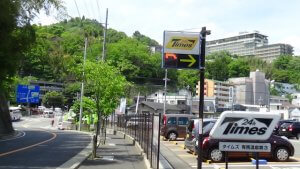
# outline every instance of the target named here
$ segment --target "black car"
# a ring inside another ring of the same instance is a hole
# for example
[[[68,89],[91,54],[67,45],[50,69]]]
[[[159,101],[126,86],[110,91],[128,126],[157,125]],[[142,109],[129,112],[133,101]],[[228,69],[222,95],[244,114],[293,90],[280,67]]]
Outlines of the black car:
[[[285,122],[287,123],[283,123],[280,127],[278,133],[278,135],[283,136],[285,136],[289,138],[293,137],[297,137],[295,138],[300,139],[300,122]]]
[[[275,127],[273,131],[273,134],[278,135],[279,133],[279,128],[280,128],[282,124],[287,123],[292,123],[296,121],[294,120],[280,120]]]
[[[198,133],[199,129],[198,125],[199,119],[191,119],[189,122],[187,127],[186,128],[186,137],[184,145],[184,147],[193,152],[198,153],[194,151],[197,144],[198,138],[196,138],[197,134],[195,133]],[[210,131],[214,125],[217,120],[218,119],[204,119],[203,122],[203,137],[204,137],[208,136]]]
[[[269,152],[261,152],[259,153],[259,157],[264,158],[274,159],[277,161],[281,162],[288,161],[289,157],[294,155],[294,148],[290,141],[286,138],[283,138],[279,136],[273,135],[271,135],[269,139],[261,141],[257,141],[263,143],[270,143],[271,145],[271,151]],[[204,138],[202,147],[205,160],[206,159],[208,159],[214,162],[219,162],[224,161],[224,156],[225,156],[224,152],[219,150],[219,142],[229,141],[242,142],[249,142],[246,140],[232,140],[214,139],[210,137],[205,137],[207,138]],[[249,158],[254,157],[254,153],[244,152],[228,152],[228,157],[231,158]]]

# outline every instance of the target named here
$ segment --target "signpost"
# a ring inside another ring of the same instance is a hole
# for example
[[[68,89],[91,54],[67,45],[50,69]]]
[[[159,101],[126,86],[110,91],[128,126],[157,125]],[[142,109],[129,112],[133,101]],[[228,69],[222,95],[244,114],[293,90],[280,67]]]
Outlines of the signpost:
[[[17,103],[39,103],[39,98],[40,86],[30,85],[18,85],[17,88],[17,95],[16,97]]]
[[[203,154],[202,149],[202,142],[203,136],[202,136],[204,101],[204,84],[205,62],[205,55],[206,35],[210,35],[210,31],[203,27],[201,32],[194,32],[172,31],[165,31],[164,34],[163,50],[162,61],[162,67],[166,69],[170,68],[179,69],[200,69],[200,85],[199,108],[199,118],[200,118],[199,122],[198,157],[198,164],[197,168],[200,169],[202,168],[202,158]]]
[[[164,38],[163,59],[162,57],[163,64],[163,68],[187,69],[199,69],[200,67],[200,46],[201,42],[200,33],[198,32],[187,32],[169,31],[165,31],[164,34]]]

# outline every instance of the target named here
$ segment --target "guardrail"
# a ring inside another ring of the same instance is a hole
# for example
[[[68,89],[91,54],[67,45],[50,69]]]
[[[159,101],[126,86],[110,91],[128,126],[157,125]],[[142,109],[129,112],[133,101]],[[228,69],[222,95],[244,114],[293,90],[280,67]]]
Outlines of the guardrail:
[[[159,127],[157,132],[153,130],[155,124],[159,123],[160,119],[160,115],[148,114],[136,114],[134,115],[118,115],[117,118],[117,122],[116,129],[120,131],[122,131],[126,134],[131,136],[135,141],[139,143],[145,154],[150,163],[150,167],[157,169],[159,165],[159,141],[155,139],[159,139]],[[158,136],[157,137],[157,133],[158,131]]]

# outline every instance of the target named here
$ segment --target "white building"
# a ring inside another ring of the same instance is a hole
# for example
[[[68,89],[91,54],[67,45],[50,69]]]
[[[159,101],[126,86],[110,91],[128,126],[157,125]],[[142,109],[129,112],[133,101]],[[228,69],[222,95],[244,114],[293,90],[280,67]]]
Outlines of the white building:
[[[216,107],[219,108],[230,108],[233,103],[235,95],[235,90],[233,86],[233,85],[228,82],[206,79],[205,78],[204,85],[204,96],[207,97],[215,97],[216,99]],[[196,87],[196,93],[199,98],[200,92],[200,81],[199,81],[197,86]]]
[[[288,94],[296,93],[297,91],[294,84],[285,83],[275,82],[271,82],[271,88],[275,88],[281,95]]]
[[[166,98],[166,103],[172,105],[180,105],[182,104],[189,105],[191,101],[191,92],[188,91],[183,89],[184,90],[181,90],[177,93],[167,93],[166,97],[165,94],[165,93],[163,90],[159,90],[156,92],[147,96],[146,99],[146,101],[160,103],[164,103],[165,98]]]
[[[285,44],[272,44],[268,45],[268,38],[267,36],[262,34],[257,31],[252,31],[254,32],[240,32],[240,34],[236,36],[209,41],[206,42],[206,54],[209,54],[213,52],[223,51],[227,51],[231,53],[232,54],[234,54],[242,56],[256,56],[262,58],[262,59],[267,61],[271,61],[279,56],[283,54],[289,54],[293,55],[293,48],[291,45]]]
[[[291,94],[293,98],[292,103],[292,104],[296,106],[300,106],[300,93],[295,93]]]
[[[236,95],[235,99],[235,103],[241,104],[258,105],[269,105],[269,84],[267,80],[265,78],[265,73],[261,72],[257,70],[258,71],[252,72],[250,72],[250,77],[232,78],[229,79],[229,82],[233,84],[235,87],[235,91]]]

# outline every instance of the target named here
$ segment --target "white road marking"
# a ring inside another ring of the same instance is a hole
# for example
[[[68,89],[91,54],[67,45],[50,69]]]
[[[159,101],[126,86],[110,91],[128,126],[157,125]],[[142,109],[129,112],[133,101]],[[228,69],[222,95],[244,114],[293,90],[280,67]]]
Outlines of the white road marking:
[[[0,140],[0,142],[12,140],[20,138],[25,136],[26,134],[26,133],[22,131],[18,131],[22,133],[20,136],[8,139]]]
[[[104,160],[113,161],[114,160],[114,156],[103,156],[102,159]]]
[[[219,169],[221,167],[219,165],[215,164],[213,164],[214,169]]]

